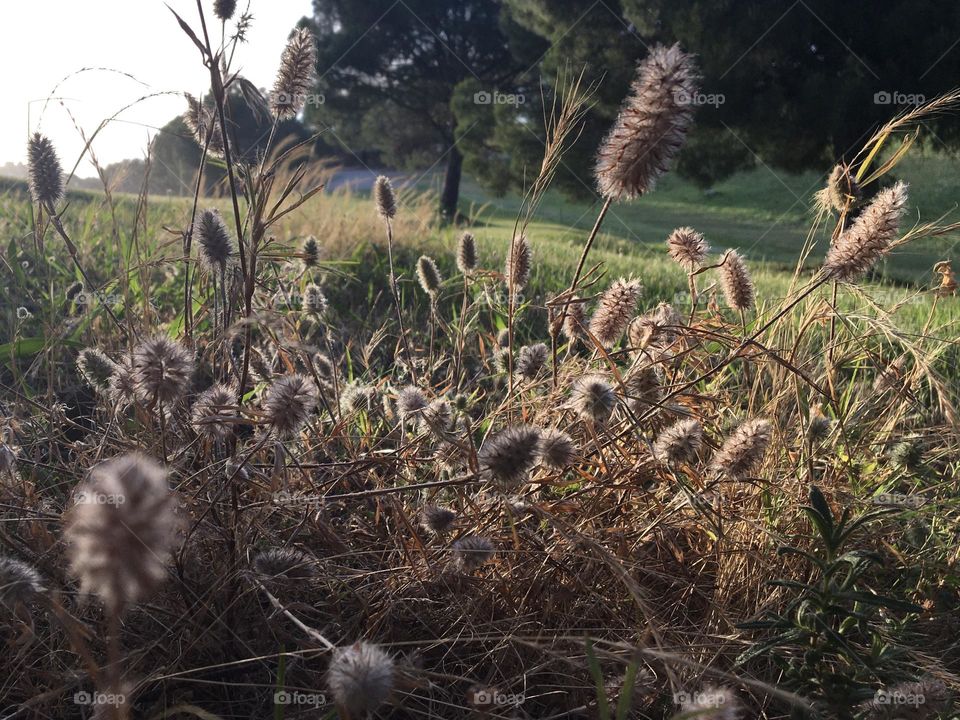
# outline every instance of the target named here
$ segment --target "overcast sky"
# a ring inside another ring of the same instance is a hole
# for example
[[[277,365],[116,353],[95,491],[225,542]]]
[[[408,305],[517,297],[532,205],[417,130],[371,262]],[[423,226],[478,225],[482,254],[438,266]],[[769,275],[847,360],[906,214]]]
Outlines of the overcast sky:
[[[72,168],[84,145],[74,123],[89,136],[101,122],[142,97],[158,94],[125,111],[98,135],[92,146],[101,164],[106,164],[126,158],[141,158],[154,131],[184,109],[183,91],[199,95],[209,88],[209,78],[196,50],[162,0],[4,0],[0,18],[0,67],[3,73],[3,108],[0,112],[0,163],[24,162],[28,132],[40,130],[53,140],[66,169]],[[246,44],[239,47],[237,68],[258,87],[270,87],[288,34],[300,18],[311,13],[311,0],[250,0],[250,12],[255,16]],[[189,24],[199,27],[196,0],[166,0]],[[77,170],[80,177],[94,174],[86,163]],[[213,0],[201,0],[208,13]],[[106,68],[72,75],[84,68]],[[239,0],[237,16],[247,1]],[[63,99],[43,102],[50,95]]]

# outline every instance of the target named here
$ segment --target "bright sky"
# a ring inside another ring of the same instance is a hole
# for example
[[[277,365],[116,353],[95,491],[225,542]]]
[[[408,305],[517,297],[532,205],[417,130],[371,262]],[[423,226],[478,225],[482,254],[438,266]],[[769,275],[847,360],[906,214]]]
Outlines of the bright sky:
[[[157,128],[184,111],[183,91],[199,95],[209,88],[209,77],[198,52],[162,0],[24,0],[4,0],[0,20],[0,67],[3,73],[2,110],[0,114],[0,164],[26,161],[26,142],[30,131],[40,130],[51,138],[66,170],[74,166],[84,145],[73,121],[89,136],[103,120],[144,96],[167,92],[125,110],[98,135],[92,146],[101,164],[143,156],[149,139]],[[254,19],[246,44],[240,46],[234,67],[259,87],[270,88],[288,35],[300,18],[311,13],[311,0],[249,0]],[[196,0],[166,0],[169,5],[200,33]],[[211,15],[212,0],[202,0],[210,29],[219,37],[220,22]],[[76,172],[80,177],[93,176],[93,169],[84,162]],[[110,68],[85,72],[63,79],[83,68]],[[236,18],[245,7],[247,0],[239,0]],[[52,95],[59,98],[45,105],[43,99]]]

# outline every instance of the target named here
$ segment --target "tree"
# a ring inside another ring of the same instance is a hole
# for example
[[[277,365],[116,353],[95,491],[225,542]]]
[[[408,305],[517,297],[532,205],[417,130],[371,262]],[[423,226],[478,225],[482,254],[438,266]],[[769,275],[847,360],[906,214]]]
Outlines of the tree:
[[[519,77],[536,62],[547,43],[517,25],[496,0],[406,0],[402,4],[389,0],[314,0],[314,17],[309,22],[318,39],[320,51],[318,61],[318,102],[308,105],[306,120],[330,131],[332,138],[349,148],[376,148],[388,162],[404,166],[430,167],[442,162],[446,165],[440,210],[447,219],[455,219],[464,157],[459,144],[467,130],[459,123],[452,104],[456,88],[469,81],[475,84],[479,102],[497,92],[511,92]]]

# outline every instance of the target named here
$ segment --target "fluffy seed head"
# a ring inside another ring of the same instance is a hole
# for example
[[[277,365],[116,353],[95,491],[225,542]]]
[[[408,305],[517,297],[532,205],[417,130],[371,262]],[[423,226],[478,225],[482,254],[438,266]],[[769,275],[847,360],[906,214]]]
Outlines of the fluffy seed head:
[[[142,341],[135,349],[132,360],[132,376],[134,383],[136,396],[145,403],[152,405],[158,402],[169,407],[179,402],[189,389],[192,374],[194,370],[194,361],[190,352],[181,345],[161,335]]]
[[[919,468],[922,462],[923,456],[922,449],[915,441],[905,440],[897,443],[890,449],[890,461],[893,466],[902,470],[913,471]]]
[[[215,16],[224,22],[231,19],[236,9],[237,0],[214,0],[213,8]]]
[[[212,271],[223,272],[231,261],[234,251],[234,244],[226,225],[218,211],[214,209],[209,209],[200,213],[194,224],[193,233],[199,243],[199,258],[203,266]]]
[[[215,156],[222,156],[224,152],[224,145],[220,126],[211,107],[201,99],[187,93],[185,95],[188,107],[182,118],[200,148],[206,146],[209,153]]]
[[[817,194],[818,200],[828,207],[839,213],[860,198],[861,191],[849,165],[841,163],[835,166],[828,177],[826,187]]]
[[[638,280],[620,278],[609,287],[600,298],[599,304],[590,321],[589,331],[605,348],[611,348],[618,342],[633,316],[642,288]]]
[[[234,426],[232,421],[236,419],[235,409],[237,393],[235,389],[225,384],[216,384],[200,394],[193,406],[191,415],[193,424],[198,434],[211,440],[224,441],[232,435]]]
[[[136,383],[133,376],[131,360],[126,357],[115,363],[115,369],[108,382],[108,396],[113,404],[119,408],[123,408],[131,404],[136,395]]]
[[[900,219],[905,210],[908,197],[906,184],[898,181],[894,186],[881,191],[828,250],[823,269],[826,274],[837,281],[853,281],[869,271],[888,250],[899,231]]]
[[[682,704],[681,711],[684,717],[695,717],[699,720],[738,720],[742,714],[742,709],[738,699],[728,688],[715,688],[708,686]]]
[[[291,439],[300,431],[319,402],[319,391],[313,380],[302,374],[289,374],[276,379],[271,385],[263,402],[266,424],[281,438]]]
[[[532,266],[532,253],[529,241],[525,235],[519,235],[514,238],[508,251],[505,267],[505,274],[508,290],[512,287],[513,294],[517,294],[526,286],[529,280]]]
[[[772,439],[772,424],[768,419],[758,418],[749,420],[740,425],[726,440],[712,461],[711,466],[715,471],[732,479],[739,479],[745,477],[760,464]]]
[[[429,405],[426,397],[420,389],[414,386],[406,386],[400,392],[397,397],[397,410],[402,420],[406,420],[416,415]]]
[[[527,425],[518,425],[509,427],[486,439],[478,453],[478,461],[481,468],[493,478],[505,486],[512,486],[524,481],[528,472],[536,463],[540,447],[540,429]]]
[[[136,602],[164,578],[166,561],[176,541],[178,523],[175,511],[175,497],[168,487],[165,469],[151,459],[138,455],[125,455],[93,467],[88,477],[76,490],[76,502],[67,513],[64,537],[67,542],[71,573],[80,581],[82,594],[97,594],[111,613],[119,614],[125,605]]]
[[[605,378],[599,375],[588,375],[575,381],[572,386],[570,406],[583,418],[598,423],[604,423],[610,418],[617,404],[617,397],[613,387]]]
[[[520,347],[514,369],[518,376],[528,379],[535,379],[544,368],[547,362],[549,351],[546,345],[542,343],[538,343],[533,345]]]
[[[317,266],[319,262],[320,252],[318,241],[315,236],[309,236],[304,242],[302,247],[303,263],[305,268],[312,268]]]
[[[63,183],[61,165],[53,145],[49,139],[39,133],[35,133],[30,139],[28,145],[28,180],[30,192],[34,202],[43,205],[56,203],[63,195]]]
[[[824,415],[820,407],[818,406],[811,408],[807,431],[807,435],[811,443],[815,444],[823,441],[831,434],[833,427],[833,423],[831,419]]]
[[[392,220],[396,215],[397,211],[397,207],[395,195],[391,181],[385,176],[380,175],[376,179],[373,190],[373,194],[378,213],[385,220]]]
[[[685,324],[682,316],[669,303],[660,303],[655,309],[636,318],[630,324],[628,330],[628,337],[631,348],[640,349],[646,348],[652,345],[667,346],[673,343],[676,339],[676,329]]]
[[[439,271],[433,259],[423,254],[418,260],[417,265],[417,274],[419,283],[421,287],[431,298],[435,298],[439,292],[442,281]]]
[[[710,249],[703,235],[690,227],[681,227],[674,230],[668,238],[667,243],[669,256],[689,272],[700,266],[707,255]]]
[[[499,331],[496,338],[498,347],[503,348],[509,348],[509,330],[505,328],[505,329]]]
[[[313,283],[309,283],[304,289],[303,302],[303,311],[317,315],[322,315],[328,310],[328,302],[326,297],[320,287]]]
[[[78,354],[77,368],[88,384],[98,392],[108,392],[110,384],[110,379],[117,369],[117,364],[97,348],[85,348]]]
[[[433,533],[442,533],[447,531],[451,527],[457,516],[455,512],[445,507],[434,505],[427,505],[422,509],[421,516],[421,523],[424,528]]]
[[[276,547],[259,552],[253,557],[252,566],[254,571],[260,575],[270,578],[295,579],[307,579],[315,575],[314,560],[306,554],[293,548],[286,548]]]
[[[640,412],[658,404],[663,396],[662,379],[662,374],[658,366],[650,363],[642,363],[634,366],[624,380],[624,384],[630,407],[635,412]]]
[[[727,303],[733,309],[739,311],[745,311],[753,307],[755,299],[755,292],[753,283],[743,258],[736,250],[732,250],[727,253],[725,260],[719,269],[722,287]]]
[[[306,94],[310,89],[315,75],[317,52],[316,40],[307,28],[300,28],[294,31],[282,55],[280,65],[270,98],[271,110],[275,117],[281,120],[293,119],[305,104]]]
[[[27,604],[37,595],[43,592],[44,588],[42,576],[34,567],[17,559],[0,556],[0,604],[10,609],[22,604]]]
[[[572,342],[583,335],[583,330],[587,327],[587,323],[585,309],[585,303],[578,301],[582,299],[578,296],[574,295],[571,299],[572,300],[567,306],[562,328],[562,332],[567,339]],[[562,312],[562,306],[556,309],[556,312]]]
[[[551,468],[557,470],[563,470],[575,462],[578,456],[577,446],[568,434],[553,428],[541,431],[540,452],[541,462]]]
[[[377,407],[380,399],[378,391],[376,387],[362,383],[358,381],[351,381],[343,390],[341,394],[341,403],[345,410],[349,412],[370,411]]]
[[[682,146],[692,120],[693,100],[697,91],[698,74],[691,57],[675,46],[655,46],[640,65],[631,90],[611,131],[599,149],[595,172],[599,192],[606,198],[616,200],[631,199],[650,192],[661,175],[666,172],[672,160]]]
[[[478,265],[478,257],[476,243],[474,235],[468,232],[464,232],[459,238],[457,256],[457,266],[461,273],[468,276],[472,274]]]
[[[455,561],[461,568],[468,572],[478,568],[493,558],[495,551],[495,546],[489,538],[476,536],[467,536],[454,542],[451,547]]]
[[[394,686],[394,664],[392,659],[376,645],[361,641],[351,646],[336,649],[333,654],[327,676],[327,685],[337,705],[345,709],[351,717],[362,718],[373,712],[387,700]]]
[[[702,444],[702,438],[703,430],[701,424],[695,419],[681,420],[664,430],[658,437],[653,446],[654,457],[662,463],[670,465],[682,462],[690,462],[696,459],[696,455]]]

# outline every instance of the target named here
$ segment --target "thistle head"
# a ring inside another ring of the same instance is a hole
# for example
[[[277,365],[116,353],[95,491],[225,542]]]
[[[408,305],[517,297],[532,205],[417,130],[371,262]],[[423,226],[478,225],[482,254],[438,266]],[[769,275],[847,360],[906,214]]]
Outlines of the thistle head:
[[[609,420],[617,404],[617,397],[613,387],[602,375],[588,375],[575,381],[572,386],[570,405],[574,411],[584,419],[601,424]]]
[[[575,462],[578,457],[578,450],[573,440],[568,434],[553,428],[541,431],[540,450],[540,459],[543,464],[554,470],[564,470]]]
[[[77,367],[81,375],[90,386],[99,393],[108,393],[110,386],[110,380],[117,369],[117,365],[99,349],[90,347],[82,349],[77,358]]]
[[[824,272],[832,279],[847,282],[855,280],[869,271],[889,250],[891,244],[898,236],[901,217],[905,211],[908,198],[906,185],[899,180],[895,185],[879,192],[871,202],[829,248],[823,267]]]
[[[192,422],[197,433],[202,436],[215,441],[224,441],[232,436],[234,427],[233,423],[237,418],[236,404],[237,392],[235,388],[225,384],[216,384],[206,390],[198,396],[192,408],[191,415]]]
[[[397,397],[397,412],[402,420],[410,419],[416,416],[428,406],[428,400],[422,391],[414,385],[403,387]]]
[[[380,400],[378,391],[376,387],[354,380],[346,385],[341,394],[341,404],[347,412],[371,411],[378,406]]]
[[[231,19],[236,9],[237,0],[214,0],[213,9],[215,16],[222,21],[225,22]]]
[[[40,205],[53,205],[62,198],[64,190],[61,165],[53,145],[49,139],[39,133],[35,133],[28,142],[28,180],[30,192],[34,202]]]
[[[278,120],[286,120],[294,118],[304,106],[307,93],[311,88],[315,76],[317,57],[316,40],[307,28],[299,28],[293,32],[282,54],[280,65],[271,95],[271,111]]]
[[[451,547],[455,563],[465,571],[470,572],[477,569],[492,559],[495,553],[495,546],[489,538],[477,536],[466,536],[454,542]]]
[[[540,449],[540,429],[527,425],[517,425],[509,427],[486,439],[478,453],[478,462],[482,470],[504,486],[513,486],[525,480],[528,472],[536,463]]]
[[[655,46],[639,67],[630,92],[611,131],[599,149],[595,173],[600,194],[610,200],[632,199],[650,192],[660,176],[666,172],[671,162],[682,146],[692,121],[693,107],[691,100],[696,94],[699,77],[691,57],[675,46]]]
[[[421,525],[430,532],[436,534],[441,534],[449,530],[455,521],[457,516],[455,512],[445,507],[430,504],[423,507],[421,514]]]
[[[305,239],[302,248],[302,259],[304,267],[308,269],[316,267],[319,264],[320,252],[319,244],[315,236],[310,236]]]
[[[755,292],[753,283],[743,258],[736,250],[731,250],[727,254],[719,269],[722,287],[727,304],[735,310],[742,312],[750,309],[755,304]]]
[[[397,210],[397,206],[395,194],[391,182],[388,177],[380,175],[376,179],[373,189],[373,194],[378,213],[386,221],[392,220],[396,216]]]
[[[305,553],[293,548],[276,547],[258,552],[254,557],[251,564],[253,569],[257,574],[270,579],[284,579],[299,580],[308,579],[316,574],[315,560]]]
[[[597,308],[590,321],[590,333],[606,348],[612,348],[620,339],[634,314],[642,289],[641,285],[638,280],[619,278],[602,294]]]
[[[458,242],[457,259],[457,267],[463,275],[470,276],[476,270],[478,263],[478,254],[474,235],[468,232],[464,232],[460,237]]]
[[[417,275],[420,286],[433,300],[439,293],[442,282],[441,276],[434,260],[428,256],[423,255],[418,259],[417,266]]]
[[[768,419],[756,418],[743,423],[728,437],[712,461],[711,466],[714,471],[735,480],[744,478],[760,464],[771,442],[773,425]]]
[[[27,605],[38,595],[44,591],[43,579],[39,572],[32,566],[17,559],[0,556],[0,604],[9,609],[14,609],[21,605]]]
[[[135,348],[132,359],[132,375],[136,397],[148,405],[159,403],[170,408],[178,403],[190,388],[191,378],[195,368],[193,355],[185,348],[162,334],[143,341]]]
[[[508,250],[505,266],[505,274],[508,290],[512,290],[514,295],[518,294],[527,284],[530,277],[532,265],[532,253],[529,241],[525,234],[515,236]]]
[[[546,345],[542,343],[538,343],[533,345],[520,347],[514,369],[516,374],[523,378],[533,380],[542,372],[548,361],[549,351]]]
[[[348,712],[350,717],[362,718],[375,711],[387,700],[394,687],[394,664],[390,656],[375,645],[361,641],[348,647],[335,649],[332,656],[327,676],[327,685],[336,704]]]
[[[666,465],[672,465],[684,462],[690,462],[694,461],[702,444],[703,430],[700,422],[694,419],[685,419],[677,422],[660,433],[653,446],[654,457],[660,462]]]
[[[277,378],[269,387],[263,402],[263,409],[267,426],[282,439],[290,439],[297,435],[319,402],[319,391],[313,380],[302,374],[289,374]]]
[[[193,234],[199,244],[199,258],[203,267],[211,271],[222,273],[231,262],[235,249],[233,240],[221,215],[216,209],[207,209],[200,213],[194,223]]]
[[[710,248],[703,235],[690,227],[681,227],[674,230],[667,239],[668,255],[690,273],[701,265],[709,252]]]

